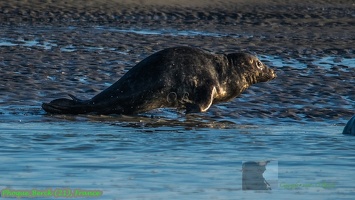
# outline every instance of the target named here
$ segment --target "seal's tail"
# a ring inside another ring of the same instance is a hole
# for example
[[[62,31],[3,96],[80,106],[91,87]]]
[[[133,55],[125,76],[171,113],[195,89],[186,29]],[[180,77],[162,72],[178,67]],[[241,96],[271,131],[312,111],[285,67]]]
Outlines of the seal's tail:
[[[67,99],[63,98],[57,99],[54,100],[49,103],[44,103],[43,102],[42,107],[46,112],[56,114],[82,114],[91,112],[91,110],[88,101],[84,101],[79,99],[74,96],[69,94],[69,96],[73,99]]]

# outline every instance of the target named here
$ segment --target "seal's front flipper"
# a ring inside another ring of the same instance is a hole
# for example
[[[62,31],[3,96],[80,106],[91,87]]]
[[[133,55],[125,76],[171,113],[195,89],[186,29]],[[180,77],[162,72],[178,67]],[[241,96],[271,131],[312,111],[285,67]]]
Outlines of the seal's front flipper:
[[[216,91],[216,89],[215,87],[211,88],[203,87],[205,88],[200,88],[196,91],[195,98],[193,102],[194,103],[187,103],[185,104],[186,108],[186,114],[193,113],[201,112],[205,112],[209,109],[213,102]]]
[[[186,114],[194,113],[198,113],[201,112],[201,107],[199,105],[190,103],[186,103],[185,105],[186,109]]]

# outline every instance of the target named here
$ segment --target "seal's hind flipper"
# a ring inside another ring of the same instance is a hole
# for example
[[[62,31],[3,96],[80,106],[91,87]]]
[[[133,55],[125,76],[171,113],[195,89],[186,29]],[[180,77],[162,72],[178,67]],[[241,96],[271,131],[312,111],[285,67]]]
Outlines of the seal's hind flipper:
[[[47,113],[59,114],[63,114],[64,112],[63,113],[62,109],[59,109],[49,103],[44,103],[43,102],[42,107]]]
[[[88,104],[81,100],[76,98],[75,97],[71,95],[72,99],[67,99],[63,98],[57,99],[54,100],[49,103],[44,103],[43,102],[42,107],[46,112],[56,114],[81,114],[90,112],[90,110]]]
[[[72,99],[73,100],[77,102],[83,102],[83,100],[79,99],[73,95],[72,94],[68,94],[68,97],[69,95]]]

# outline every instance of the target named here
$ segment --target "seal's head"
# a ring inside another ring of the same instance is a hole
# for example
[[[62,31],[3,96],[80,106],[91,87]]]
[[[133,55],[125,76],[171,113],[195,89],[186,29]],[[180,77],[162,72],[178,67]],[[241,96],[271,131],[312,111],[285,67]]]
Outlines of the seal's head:
[[[238,73],[243,75],[246,80],[250,85],[253,84],[260,82],[265,82],[273,79],[277,77],[276,74],[273,69],[270,68],[261,62],[257,57],[250,54],[244,53],[234,53],[232,54],[228,54],[227,56],[229,60],[236,69]]]

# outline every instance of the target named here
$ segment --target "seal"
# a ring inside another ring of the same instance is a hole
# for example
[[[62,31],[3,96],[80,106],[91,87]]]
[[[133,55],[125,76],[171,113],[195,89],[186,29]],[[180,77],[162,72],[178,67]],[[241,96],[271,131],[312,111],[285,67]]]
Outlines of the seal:
[[[251,85],[260,82],[265,82],[276,78],[275,72],[264,64],[256,57],[248,53],[214,54],[206,52],[197,48],[187,47],[174,47],[159,51],[144,59],[132,68],[115,83],[89,100],[81,100],[72,95],[68,95],[73,99],[62,98],[54,100],[49,103],[43,103],[42,107],[47,113],[62,114],[82,114],[86,113],[103,114],[135,114],[145,112],[153,109],[165,107],[174,107],[180,109],[186,109],[186,113],[204,112],[208,110],[212,104],[229,101],[239,95]]]

